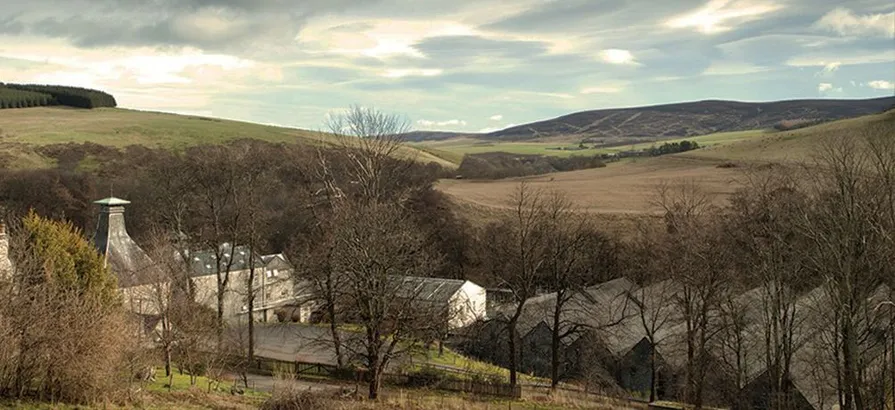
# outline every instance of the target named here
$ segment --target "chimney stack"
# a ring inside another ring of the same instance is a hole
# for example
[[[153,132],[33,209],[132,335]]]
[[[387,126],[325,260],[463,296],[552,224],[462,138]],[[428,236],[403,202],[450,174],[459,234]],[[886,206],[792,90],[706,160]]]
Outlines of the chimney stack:
[[[111,197],[96,201],[93,203],[100,205],[100,210],[97,228],[94,238],[94,243],[100,253],[108,265],[108,260],[110,247],[115,246],[115,243],[121,241],[129,241],[130,239],[125,227],[124,212],[124,206],[130,204],[129,201],[114,197]]]

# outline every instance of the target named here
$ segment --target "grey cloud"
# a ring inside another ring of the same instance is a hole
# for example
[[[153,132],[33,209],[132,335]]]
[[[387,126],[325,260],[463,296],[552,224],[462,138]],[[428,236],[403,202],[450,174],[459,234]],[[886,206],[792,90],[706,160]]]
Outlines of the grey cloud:
[[[648,26],[654,24],[653,20],[687,10],[699,6],[702,2],[698,0],[693,0],[658,2],[647,0],[632,1],[618,0],[558,0],[556,1],[546,1],[541,5],[516,15],[510,16],[488,25],[486,28],[519,32],[541,32],[546,31],[567,32],[571,29],[581,32],[599,31],[609,28],[622,28],[634,24]]]
[[[24,25],[20,22],[12,18],[6,18],[4,19],[0,19],[0,34],[17,35],[23,33],[25,29]]]
[[[65,38],[82,47],[116,46],[195,46],[205,49],[234,51],[243,54],[251,54],[257,50],[266,51],[291,42],[307,20],[312,17],[353,7],[360,0],[305,0],[301,1],[281,0],[86,0],[33,0],[8,8],[0,9],[0,32],[19,34],[24,33],[53,38]],[[241,23],[231,30],[210,34],[198,29],[192,30],[185,28],[182,22],[200,12],[211,13],[226,21],[237,21]]]
[[[415,48],[431,59],[452,61],[461,64],[470,59],[478,57],[495,58],[507,58],[522,59],[534,57],[544,54],[547,50],[547,44],[535,41],[509,41],[488,39],[476,36],[446,36],[426,39],[414,45]]]

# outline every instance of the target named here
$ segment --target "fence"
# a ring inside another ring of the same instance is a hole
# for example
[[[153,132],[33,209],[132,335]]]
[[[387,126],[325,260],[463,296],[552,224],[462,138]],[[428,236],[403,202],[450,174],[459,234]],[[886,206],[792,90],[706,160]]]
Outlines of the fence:
[[[522,397],[522,388],[520,385],[498,384],[477,382],[466,380],[445,380],[438,383],[435,387],[442,390],[462,392],[480,395],[487,395],[519,399]]]
[[[297,376],[303,376],[316,375],[345,380],[352,380],[357,381],[364,380],[364,373],[328,364],[301,362],[290,362],[268,358],[256,357],[256,359],[248,368],[249,372],[271,376],[278,374],[293,374]],[[441,390],[462,392],[483,395],[490,395],[518,399],[522,397],[522,387],[499,383],[490,383],[468,380],[443,379],[429,386]],[[395,384],[412,384],[412,376],[401,374],[390,374],[385,378],[389,382]]]

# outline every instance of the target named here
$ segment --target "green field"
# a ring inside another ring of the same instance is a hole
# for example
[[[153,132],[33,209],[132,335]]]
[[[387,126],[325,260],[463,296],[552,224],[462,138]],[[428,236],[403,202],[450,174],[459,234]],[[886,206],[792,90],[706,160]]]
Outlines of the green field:
[[[415,143],[411,145],[452,162],[459,163],[464,155],[493,152],[506,152],[516,154],[534,154],[565,157],[577,155],[593,155],[631,150],[642,150],[668,142],[676,142],[684,140],[694,141],[705,147],[724,145],[755,138],[770,133],[765,130],[749,130],[743,131],[718,133],[693,137],[664,139],[651,142],[646,142],[608,147],[599,147],[584,149],[578,149],[578,144],[574,143],[548,142],[514,142],[492,141],[467,138],[457,138],[446,140]]]
[[[176,149],[201,144],[218,144],[242,138],[248,138],[278,143],[293,143],[315,145],[333,143],[333,136],[321,132],[202,117],[140,111],[115,108],[81,109],[62,107],[37,107],[29,108],[0,110],[0,150],[17,156],[16,167],[41,166],[42,159],[29,147],[70,142],[77,143],[88,142],[115,147],[138,145]],[[445,166],[455,166],[451,162],[424,151],[408,148],[402,154],[424,162],[436,162]]]

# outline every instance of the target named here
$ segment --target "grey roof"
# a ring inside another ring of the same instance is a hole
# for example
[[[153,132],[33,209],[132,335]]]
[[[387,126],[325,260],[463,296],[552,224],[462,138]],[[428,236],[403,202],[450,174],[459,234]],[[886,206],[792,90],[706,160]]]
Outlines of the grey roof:
[[[653,330],[655,342],[661,346],[672,333],[670,328],[682,322],[679,307],[673,300],[680,292],[680,286],[672,280],[666,280],[650,285],[634,289],[629,293],[630,313],[626,315],[622,323],[607,334],[605,341],[610,352],[620,356],[625,354],[647,336],[646,326]]]
[[[233,272],[250,269],[251,251],[249,247],[245,246],[236,246],[234,249],[230,243],[225,243],[219,246],[219,252],[211,250],[206,250],[194,252],[189,255],[191,270],[191,277],[199,277],[217,274],[218,266],[220,266],[221,271],[226,271],[229,266],[229,272]],[[266,264],[260,255],[254,261],[254,268],[263,268]],[[217,260],[217,253],[221,254],[221,259]]]
[[[573,294],[565,304],[560,326],[567,327],[577,324],[584,329],[601,329],[621,321],[625,315],[629,314],[626,293],[638,288],[635,284],[626,278],[618,278],[588,288],[582,292]],[[550,292],[527,299],[517,323],[517,333],[523,337],[542,324],[552,329],[553,323],[553,311],[556,303],[557,293]],[[511,315],[516,306],[508,306],[500,310],[499,314],[507,317]],[[570,335],[563,342],[572,344],[581,334],[580,332]]]
[[[446,303],[462,288],[466,281],[460,280],[426,277],[404,276],[393,276],[392,279],[396,281],[399,289],[399,296],[401,297],[424,301]]]
[[[126,230],[123,205],[130,202],[117,198],[107,198],[96,202],[101,208],[93,243],[99,252],[105,259],[107,265],[117,277],[119,286],[125,288],[150,283],[154,277],[151,273],[153,262],[145,252],[131,239]]]

